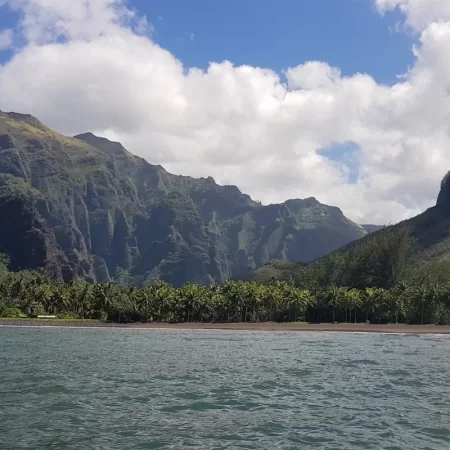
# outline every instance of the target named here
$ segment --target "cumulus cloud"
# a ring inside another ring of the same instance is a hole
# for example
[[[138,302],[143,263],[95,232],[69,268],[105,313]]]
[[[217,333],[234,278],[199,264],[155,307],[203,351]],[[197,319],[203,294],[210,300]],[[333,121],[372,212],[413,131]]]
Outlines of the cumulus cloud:
[[[149,28],[145,17],[138,17],[135,11],[128,9],[121,0],[74,0],[70,1],[52,0],[3,0],[4,4],[12,9],[22,13],[19,26],[28,42],[43,44],[59,40],[92,40],[103,35],[122,35],[125,27],[134,26],[134,32],[143,33]]]
[[[376,6],[381,13],[398,9],[406,16],[406,24],[413,30],[421,32],[433,22],[444,22],[450,20],[450,2],[447,0],[375,0]]]
[[[367,73],[344,77],[339,69],[324,62],[311,61],[286,69],[286,83],[273,70],[249,66],[235,66],[229,61],[211,63],[207,70],[186,67],[170,53],[153,42],[148,34],[142,35],[142,21],[137,13],[126,8],[120,0],[87,0],[63,3],[58,0],[6,0],[7,5],[21,12],[20,29],[28,43],[0,68],[0,109],[32,113],[58,131],[69,134],[91,131],[122,142],[129,150],[176,173],[197,176],[213,176],[218,182],[235,184],[263,203],[283,201],[289,198],[315,196],[321,201],[341,207],[348,216],[360,222],[385,223],[400,220],[418,213],[435,202],[441,177],[450,169],[450,63],[447,57],[450,47],[450,23],[445,22],[447,2],[434,0],[435,6],[425,23],[416,21],[428,0],[375,0],[380,13],[400,7],[409,25],[420,33],[420,45],[414,49],[417,62],[396,85],[380,85]],[[355,147],[359,173],[353,173],[354,167],[326,155],[348,143]]]

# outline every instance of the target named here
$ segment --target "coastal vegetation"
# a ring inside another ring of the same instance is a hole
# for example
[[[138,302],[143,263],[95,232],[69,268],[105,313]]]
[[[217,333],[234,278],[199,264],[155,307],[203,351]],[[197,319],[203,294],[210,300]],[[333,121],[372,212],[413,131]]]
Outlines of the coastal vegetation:
[[[348,220],[338,208],[324,205],[314,198],[289,200],[281,204],[264,206],[232,186],[220,186],[211,178],[196,179],[173,175],[130,154],[122,145],[87,133],[72,139],[53,132],[32,116],[0,112],[0,252],[8,256],[0,256],[0,317],[35,317],[39,315],[56,315],[60,318],[85,320],[183,322],[259,322],[270,321],[351,322],[450,323],[450,176],[444,177],[436,206],[415,217],[394,226],[358,225]]]
[[[158,281],[141,288],[111,282],[91,284],[81,281],[66,284],[52,281],[41,273],[28,271],[18,272],[7,272],[2,258],[0,282],[0,317],[36,317],[41,314],[51,314],[63,318],[105,320],[124,323],[131,322],[292,322],[305,321],[312,322],[383,323],[450,324],[450,283],[425,282],[409,284],[401,281],[390,288],[375,287],[357,288],[336,285],[303,287],[296,286],[293,280],[272,280],[267,286],[253,281],[231,280],[221,285],[206,286],[189,282],[180,288],[176,288],[163,281]]]

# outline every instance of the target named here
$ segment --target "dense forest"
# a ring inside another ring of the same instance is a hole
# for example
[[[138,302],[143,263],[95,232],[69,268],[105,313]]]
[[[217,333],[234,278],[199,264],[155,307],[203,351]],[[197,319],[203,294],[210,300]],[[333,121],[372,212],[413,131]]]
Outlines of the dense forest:
[[[204,286],[190,282],[178,289],[160,280],[141,288],[128,285],[125,276],[113,282],[90,284],[81,280],[66,284],[53,281],[42,273],[32,271],[12,272],[7,271],[7,258],[3,257],[0,264],[0,317],[33,317],[47,313],[63,318],[96,319],[120,322],[146,321],[171,322],[263,322],[267,321],[288,322],[306,321],[313,322],[335,322],[410,323],[423,324],[427,323],[450,324],[450,284],[447,279],[447,263],[415,269],[414,242],[404,228],[395,233],[380,233],[353,247],[344,256],[340,253],[332,254],[318,262],[301,266],[301,270],[286,280],[271,278],[267,284],[254,281],[230,280],[221,285]]]

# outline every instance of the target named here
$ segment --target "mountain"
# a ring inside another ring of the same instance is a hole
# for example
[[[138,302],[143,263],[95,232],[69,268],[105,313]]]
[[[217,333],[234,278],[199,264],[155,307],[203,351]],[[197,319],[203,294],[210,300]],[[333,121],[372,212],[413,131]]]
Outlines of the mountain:
[[[363,227],[368,234],[373,233],[382,229],[386,227],[383,225],[382,225],[363,224],[361,226]]]
[[[54,132],[31,115],[0,112],[0,251],[9,255],[12,270],[44,268],[58,278],[68,281],[80,277],[90,280],[103,281],[116,278],[137,284],[163,279],[177,286],[189,281],[203,283],[222,282],[232,277],[241,276],[273,259],[309,262],[367,234],[363,228],[347,219],[338,208],[324,205],[312,198],[265,206],[254,201],[235,186],[219,186],[211,177],[197,179],[169,174],[162,166],[151,164],[127,151],[121,144],[87,133],[70,138]]]
[[[417,216],[394,225],[372,231],[371,226],[363,225],[369,235],[349,244],[309,264],[302,264],[285,261],[271,261],[249,274],[247,278],[266,283],[275,278],[283,279],[294,278],[298,283],[327,284],[341,284],[357,287],[390,287],[398,281],[422,281],[426,278],[430,280],[450,281],[450,171],[442,181],[436,205]]]
[[[450,260],[450,171],[443,179],[441,183],[441,187],[435,207],[430,208],[423,213],[413,218],[403,222],[396,226],[407,226],[416,241],[421,261],[426,262]]]

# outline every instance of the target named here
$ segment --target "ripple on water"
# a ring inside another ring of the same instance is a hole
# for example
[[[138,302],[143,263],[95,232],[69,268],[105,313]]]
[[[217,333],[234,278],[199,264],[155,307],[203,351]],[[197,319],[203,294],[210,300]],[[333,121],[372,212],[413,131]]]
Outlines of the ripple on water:
[[[97,449],[241,449],[376,449],[441,450],[450,448],[450,403],[446,400],[450,389],[450,340],[448,336],[375,335],[336,333],[280,333],[236,331],[122,330],[14,329],[0,329],[0,340],[9,344],[0,348],[0,448]]]

